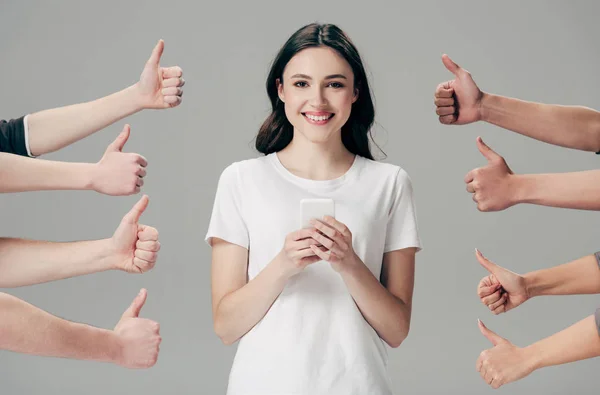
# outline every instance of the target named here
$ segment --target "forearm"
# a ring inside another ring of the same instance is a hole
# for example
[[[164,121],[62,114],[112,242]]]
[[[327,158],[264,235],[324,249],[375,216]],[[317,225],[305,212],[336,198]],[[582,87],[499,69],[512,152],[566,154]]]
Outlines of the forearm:
[[[41,111],[28,116],[28,133],[29,145],[32,155],[36,156],[55,151],[86,137],[112,124],[117,121],[143,109],[142,101],[136,84],[125,89],[105,97],[89,102]]]
[[[563,295],[586,294],[593,294],[600,293],[600,269],[595,255],[589,255],[571,262],[551,268],[532,272],[524,275],[527,290],[530,297],[546,295]]]
[[[111,331],[97,328],[82,324],[70,322],[51,315],[21,300],[6,294],[0,293],[0,349],[22,353],[37,355],[108,362],[112,362],[116,359],[119,352],[119,346],[116,337]]]
[[[222,298],[216,310],[214,317],[215,331],[225,344],[232,344],[238,340],[255,326],[265,315],[284,288],[288,278],[279,266],[276,258],[254,278],[242,287]]]
[[[115,263],[112,258],[109,240],[82,241],[78,242],[60,243],[7,238],[0,238],[0,287],[16,287],[35,284],[83,275],[107,270],[115,268]]]
[[[546,104],[525,101],[486,93],[482,96],[481,109],[482,120],[529,137],[555,145],[583,150],[596,152],[600,151],[600,112],[581,106],[566,106]]]
[[[568,328],[549,337],[531,345],[526,348],[530,353],[536,369],[592,358],[600,356],[600,337],[594,316],[589,316]]]
[[[34,159],[6,153],[0,153],[0,193],[35,191],[46,190],[84,190],[92,188],[93,173],[95,168],[95,164],[62,162]]]
[[[568,173],[544,174],[515,175],[515,198],[518,203],[528,203],[553,207],[567,208],[587,210],[600,210],[600,170],[594,170],[592,171],[587,171]]]
[[[411,305],[405,303],[401,300],[393,295],[381,284],[364,263],[361,262],[348,271],[342,271],[341,275],[349,291],[362,314],[367,321],[384,341],[392,347],[398,347],[408,335],[410,326],[411,312]]]

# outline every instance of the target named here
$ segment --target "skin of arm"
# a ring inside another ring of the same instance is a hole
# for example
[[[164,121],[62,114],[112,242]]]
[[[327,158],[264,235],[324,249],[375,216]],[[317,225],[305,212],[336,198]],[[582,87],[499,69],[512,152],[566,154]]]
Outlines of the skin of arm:
[[[138,317],[147,296],[146,290],[141,290],[130,306],[124,313],[114,330],[102,329],[83,324],[71,322],[54,316],[32,305],[5,293],[0,293],[0,349],[34,355],[113,363],[130,368],[149,368],[157,362],[160,341],[159,326],[156,322]]]
[[[462,125],[478,121],[484,121],[537,140],[560,146],[582,150],[596,152],[600,151],[600,112],[583,106],[568,106],[530,102],[508,97],[486,93],[481,91],[468,71],[462,68],[452,61],[447,55],[442,55],[442,62],[449,71],[454,74],[455,79],[439,84],[436,90],[434,100],[437,108],[436,112],[441,123],[446,124]]]
[[[146,63],[138,82],[131,86],[111,95],[93,101],[52,109],[46,110],[31,114],[27,118],[27,124],[29,148],[32,155],[36,156],[55,151],[82,139],[94,133],[123,118],[133,114],[143,109],[161,109],[175,107],[181,103],[182,88],[184,84],[181,68],[177,66],[164,68],[159,65],[164,48],[164,42],[160,40]]]
[[[142,273],[154,268],[160,246],[158,239],[158,232],[155,228],[139,224],[139,219],[149,202],[145,195],[124,217],[111,238],[102,240],[59,243],[9,238],[0,238],[0,287],[20,287],[113,269],[121,270],[132,273]]]

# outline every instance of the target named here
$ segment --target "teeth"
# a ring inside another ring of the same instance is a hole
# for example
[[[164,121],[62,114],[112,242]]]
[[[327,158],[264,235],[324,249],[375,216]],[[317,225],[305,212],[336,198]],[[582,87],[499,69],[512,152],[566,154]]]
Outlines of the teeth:
[[[307,114],[305,115],[310,119],[314,121],[323,121],[329,119],[330,117],[329,115],[325,116],[315,116]]]

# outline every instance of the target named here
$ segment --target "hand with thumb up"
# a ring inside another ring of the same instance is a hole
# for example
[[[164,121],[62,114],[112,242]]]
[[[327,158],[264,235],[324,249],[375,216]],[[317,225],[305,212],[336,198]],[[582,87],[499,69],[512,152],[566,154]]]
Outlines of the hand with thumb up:
[[[126,124],[122,131],[112,144],[109,145],[100,161],[94,165],[91,177],[91,189],[103,194],[115,196],[122,196],[134,194],[139,192],[144,183],[143,179],[146,175],[146,167],[148,164],[145,158],[139,154],[122,152],[123,149],[130,135],[130,126]]]
[[[507,312],[517,307],[529,299],[529,293],[526,286],[526,281],[524,277],[495,264],[483,256],[479,250],[475,250],[477,259],[480,263],[490,274],[482,279],[478,285],[477,290],[478,295],[483,304],[487,306],[494,315]]]
[[[483,212],[496,211],[503,210],[519,203],[517,178],[507,164],[503,157],[495,152],[478,137],[477,140],[477,146],[482,155],[487,159],[488,163],[486,166],[472,170],[465,176],[464,180],[467,185],[466,190],[473,194],[473,199],[477,204],[477,209]]]
[[[162,109],[176,107],[181,103],[183,91],[182,87],[186,83],[182,77],[183,71],[179,66],[169,67],[160,67],[160,61],[164,48],[164,40],[159,40],[152,53],[145,65],[139,80],[136,86],[141,102],[142,108],[155,109]]]
[[[496,389],[503,385],[516,381],[525,377],[532,373],[536,369],[535,354],[528,348],[519,348],[490,330],[478,319],[479,330],[495,347],[482,351],[476,363],[476,369],[487,384]]]
[[[474,81],[470,73],[453,62],[445,53],[442,57],[442,61],[444,65],[455,77],[455,79],[440,83],[437,87],[434,96],[434,102],[436,106],[436,112],[439,117],[439,121],[443,124],[463,125],[478,121],[482,119],[481,103],[485,96]]]
[[[115,362],[119,365],[129,368],[150,368],[156,363],[159,352],[159,346],[162,340],[159,334],[160,327],[158,323],[144,318],[139,318],[140,311],[146,301],[147,295],[147,291],[143,288],[136,297],[129,308],[125,311],[113,332],[117,337],[118,351]]]

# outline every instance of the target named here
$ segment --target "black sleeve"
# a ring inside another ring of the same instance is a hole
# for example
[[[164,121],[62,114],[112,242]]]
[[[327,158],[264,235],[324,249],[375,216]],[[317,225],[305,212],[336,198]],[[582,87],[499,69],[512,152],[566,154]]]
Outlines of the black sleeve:
[[[0,120],[0,152],[5,152],[25,156],[29,156],[27,150],[25,139],[24,117],[11,120],[7,122],[3,120]]]
[[[600,334],[600,308],[598,308],[595,313],[595,320],[598,331],[599,336]]]

